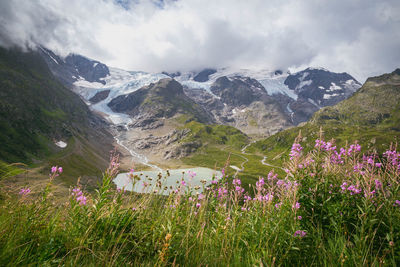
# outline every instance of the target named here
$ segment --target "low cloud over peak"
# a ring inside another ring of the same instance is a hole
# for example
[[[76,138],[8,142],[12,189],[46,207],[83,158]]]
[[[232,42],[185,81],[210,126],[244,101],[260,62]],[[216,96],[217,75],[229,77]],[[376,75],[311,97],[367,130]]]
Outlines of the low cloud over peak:
[[[391,71],[400,65],[400,48],[400,2],[396,0],[354,0],[324,1],[309,0],[267,1],[258,0],[242,1],[223,0],[219,1],[190,0],[172,1],[138,1],[120,0],[116,1],[96,0],[79,1],[75,0],[35,0],[29,1],[15,0],[0,2],[0,44],[7,47],[13,44],[28,46],[43,45],[63,55],[73,52],[85,55],[117,67],[133,70],[156,71],[194,70],[206,67],[225,67],[277,69],[300,68],[307,66],[321,66],[337,72],[349,72],[361,81],[370,76]]]

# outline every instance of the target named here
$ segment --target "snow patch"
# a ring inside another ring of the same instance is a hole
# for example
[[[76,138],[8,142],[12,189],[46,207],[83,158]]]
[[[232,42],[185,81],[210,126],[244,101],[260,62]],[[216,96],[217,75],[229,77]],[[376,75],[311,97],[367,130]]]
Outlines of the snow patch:
[[[266,78],[258,80],[264,87],[269,95],[280,94],[285,95],[295,100],[297,100],[298,97],[296,93],[285,85],[284,82],[287,77],[287,75],[282,75],[277,77],[271,78]]]
[[[61,148],[65,148],[67,145],[68,144],[64,142],[60,140],[61,141],[59,141],[54,144]]]
[[[329,87],[329,91],[343,90],[341,89],[343,88],[337,85],[333,82],[331,82],[331,86]]]
[[[311,85],[312,84],[312,80],[308,80],[304,81],[304,80],[300,82],[296,88],[296,90],[299,89],[301,89],[305,86]]]
[[[323,99],[329,99],[335,97],[340,95],[338,94],[330,94],[332,95],[328,94],[324,94]]]

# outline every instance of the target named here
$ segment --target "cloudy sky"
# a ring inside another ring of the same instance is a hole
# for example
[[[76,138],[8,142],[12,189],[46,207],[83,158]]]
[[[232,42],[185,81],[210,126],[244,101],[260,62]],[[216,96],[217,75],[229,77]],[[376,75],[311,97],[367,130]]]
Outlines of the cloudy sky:
[[[362,82],[369,76],[390,72],[400,65],[400,0],[394,0],[235,0],[85,0],[11,0],[0,2],[0,45],[7,46],[14,44],[33,47],[37,44],[43,45],[62,55],[74,52],[99,60],[111,66],[132,70],[156,71],[197,70],[206,67],[231,67],[257,69],[300,69],[307,66],[323,67],[336,72],[348,72]]]

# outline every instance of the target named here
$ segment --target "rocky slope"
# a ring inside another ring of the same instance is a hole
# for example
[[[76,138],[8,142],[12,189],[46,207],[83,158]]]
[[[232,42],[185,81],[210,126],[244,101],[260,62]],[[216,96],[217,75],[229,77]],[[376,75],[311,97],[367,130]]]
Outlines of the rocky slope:
[[[67,57],[63,58],[60,57],[51,51],[43,47],[39,47],[38,51],[46,62],[52,72],[61,82],[69,87],[76,81],[84,80],[91,83],[99,83],[105,85],[104,78],[110,74],[108,67],[104,64],[98,61],[89,59],[83,56],[75,54],[69,54]]]
[[[394,72],[375,77],[369,78],[359,90],[347,99],[333,106],[326,107],[315,113],[310,121],[299,127],[293,128],[279,133],[266,139],[260,141],[253,145],[252,148],[258,150],[272,158],[279,158],[281,151],[288,151],[295,138],[300,133],[304,137],[302,143],[306,150],[314,146],[313,141],[319,137],[321,128],[322,129],[325,140],[335,139],[337,144],[344,145],[348,142],[353,142],[357,140],[362,146],[365,152],[371,147],[376,148],[382,152],[389,148],[392,143],[396,141],[400,136],[400,69],[396,69]]]
[[[110,101],[108,105],[114,112],[129,114],[133,122],[131,125],[132,127],[155,128],[163,125],[163,120],[171,118],[175,116],[186,115],[188,120],[196,120],[205,123],[212,123],[213,120],[209,113],[184,94],[182,85],[173,79],[166,78],[151,84],[129,94],[119,96]]]

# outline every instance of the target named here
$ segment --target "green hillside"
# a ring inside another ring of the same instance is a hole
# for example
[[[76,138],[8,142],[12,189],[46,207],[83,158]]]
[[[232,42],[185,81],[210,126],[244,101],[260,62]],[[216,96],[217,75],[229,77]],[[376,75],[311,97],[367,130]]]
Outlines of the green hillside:
[[[88,174],[99,173],[98,168],[106,166],[106,160],[110,146],[103,146],[112,139],[106,132],[96,129],[96,121],[100,120],[95,118],[80,97],[62,85],[55,79],[39,54],[33,51],[23,52],[19,50],[0,48],[0,160],[7,162],[21,162],[30,164],[39,162],[63,164],[67,166],[71,163],[79,163],[71,169],[80,170],[79,175]],[[54,143],[63,139],[69,145],[63,150],[57,147]],[[78,168],[84,165],[88,167]],[[72,175],[78,175],[75,171]]]

